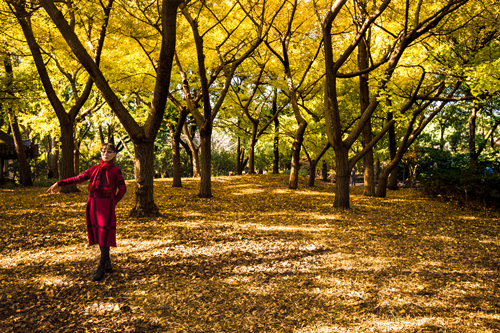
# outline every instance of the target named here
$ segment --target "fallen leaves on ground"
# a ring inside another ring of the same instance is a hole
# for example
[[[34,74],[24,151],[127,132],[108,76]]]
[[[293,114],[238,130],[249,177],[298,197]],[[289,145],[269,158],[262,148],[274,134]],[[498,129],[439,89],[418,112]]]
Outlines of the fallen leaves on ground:
[[[163,214],[160,218],[130,219],[127,214],[133,202],[133,184],[129,182],[127,195],[117,207],[118,229],[118,247],[111,250],[114,272],[98,284],[88,281],[98,262],[98,247],[86,247],[85,205],[86,199],[85,185],[80,193],[49,195],[42,189],[0,190],[0,331],[8,332],[498,332],[500,328],[499,259],[499,213],[482,209],[463,208],[452,202],[440,202],[416,190],[389,191],[387,198],[364,197],[360,188],[351,189],[351,210],[341,212],[332,209],[334,184],[320,182],[312,189],[302,180],[298,190],[288,190],[286,176],[258,175],[252,176],[214,178],[212,199],[198,199],[198,179],[183,179],[183,188],[172,188],[171,180],[155,180],[155,200]]]

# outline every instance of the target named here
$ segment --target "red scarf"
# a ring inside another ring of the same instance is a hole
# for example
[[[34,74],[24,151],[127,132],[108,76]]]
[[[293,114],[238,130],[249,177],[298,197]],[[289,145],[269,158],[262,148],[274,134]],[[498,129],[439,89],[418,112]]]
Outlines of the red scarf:
[[[114,167],[114,160],[108,161],[110,162],[105,162],[101,160],[97,168],[92,172],[90,180],[88,187],[89,192],[96,192],[99,186],[101,179],[101,175],[102,171],[106,172],[106,179],[108,184],[109,184],[108,173],[107,171]]]

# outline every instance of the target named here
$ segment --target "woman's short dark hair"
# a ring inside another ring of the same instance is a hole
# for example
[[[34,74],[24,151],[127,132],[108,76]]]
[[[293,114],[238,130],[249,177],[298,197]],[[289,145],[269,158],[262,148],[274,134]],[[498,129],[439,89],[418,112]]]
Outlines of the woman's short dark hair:
[[[115,145],[112,143],[103,143],[101,146],[101,150],[106,149],[110,149],[114,152],[116,153],[117,152],[116,149]]]

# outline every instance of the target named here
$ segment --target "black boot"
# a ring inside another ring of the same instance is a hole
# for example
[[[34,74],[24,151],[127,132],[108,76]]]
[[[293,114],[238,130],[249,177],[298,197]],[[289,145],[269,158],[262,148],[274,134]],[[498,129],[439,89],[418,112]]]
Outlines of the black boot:
[[[100,265],[99,266],[95,272],[94,273],[91,279],[92,282],[95,282],[100,280],[104,277],[105,273],[105,269]]]
[[[106,273],[112,273],[113,271],[112,265],[110,260],[109,259],[106,263],[104,268]]]

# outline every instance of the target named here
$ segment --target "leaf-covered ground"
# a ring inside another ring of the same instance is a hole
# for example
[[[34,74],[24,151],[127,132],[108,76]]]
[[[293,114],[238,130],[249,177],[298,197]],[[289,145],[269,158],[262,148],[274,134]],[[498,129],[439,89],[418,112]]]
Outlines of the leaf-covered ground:
[[[85,185],[78,194],[46,194],[44,189],[0,190],[0,332],[496,332],[500,331],[499,248],[499,213],[481,209],[473,210],[425,196],[420,190],[401,190],[388,193],[387,199],[362,197],[362,188],[352,189],[351,210],[342,213],[332,210],[334,185],[321,182],[309,190],[303,180],[298,190],[288,190],[288,176],[260,175],[253,176],[214,178],[212,199],[198,199],[198,180],[183,179],[183,188],[171,188],[171,180],[155,180],[155,197],[164,216],[153,219],[131,219],[127,217],[133,198],[133,185],[129,183],[127,195],[118,206],[118,248],[111,248],[115,271],[98,284],[88,281],[98,262],[98,247],[87,247],[84,213],[86,198]]]

